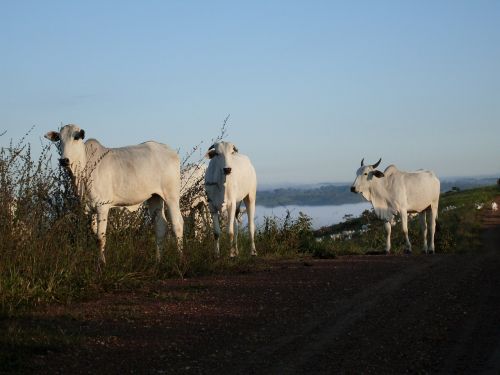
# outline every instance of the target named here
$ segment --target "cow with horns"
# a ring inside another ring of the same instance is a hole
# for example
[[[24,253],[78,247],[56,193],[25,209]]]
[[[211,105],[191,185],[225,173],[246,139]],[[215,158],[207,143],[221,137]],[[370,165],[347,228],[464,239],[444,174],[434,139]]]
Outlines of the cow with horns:
[[[382,159],[372,165],[364,165],[364,158],[357,172],[355,181],[351,187],[351,192],[361,194],[366,200],[371,202],[377,216],[385,222],[385,228],[387,232],[386,247],[386,252],[389,253],[391,248],[390,236],[392,223],[396,214],[400,215],[407,248],[407,251],[411,253],[411,245],[408,235],[408,213],[420,213],[420,220],[423,236],[423,250],[427,253],[429,249],[433,253],[435,252],[434,239],[440,192],[440,181],[432,171],[420,170],[413,172],[400,171],[393,165],[388,166],[383,173],[377,169]],[[430,236],[429,247],[427,241],[427,227],[426,218],[428,212],[430,217]]]
[[[235,145],[229,142],[220,141],[210,146],[206,155],[210,160],[205,176],[205,187],[213,223],[214,234],[216,242],[216,255],[220,256],[219,239],[221,231],[219,221],[219,214],[227,209],[228,219],[228,230],[231,247],[230,256],[233,257],[238,254],[237,238],[238,234],[238,224],[236,218],[240,211],[241,200],[245,203],[248,219],[248,226],[251,245],[251,255],[257,255],[254,239],[255,226],[254,222],[257,182],[255,169],[247,156],[239,153]]]

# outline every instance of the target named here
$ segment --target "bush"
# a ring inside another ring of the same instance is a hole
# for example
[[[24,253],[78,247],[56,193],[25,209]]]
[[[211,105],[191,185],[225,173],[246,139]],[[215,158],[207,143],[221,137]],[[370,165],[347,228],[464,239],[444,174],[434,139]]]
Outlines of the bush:
[[[256,240],[256,245],[260,254],[278,256],[289,255],[296,255],[300,253],[310,252],[311,244],[315,243],[312,228],[312,218],[301,212],[296,219],[292,218],[290,211],[287,211],[285,218],[279,218],[275,216],[271,217],[265,217],[263,225],[257,233]]]

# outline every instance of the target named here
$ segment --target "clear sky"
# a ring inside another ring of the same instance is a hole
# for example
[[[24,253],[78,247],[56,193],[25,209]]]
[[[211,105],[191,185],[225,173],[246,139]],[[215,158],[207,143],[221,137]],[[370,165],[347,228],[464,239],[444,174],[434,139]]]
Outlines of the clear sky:
[[[303,183],[352,181],[361,158],[373,163],[382,156],[382,168],[392,162],[402,169],[431,168],[440,176],[500,174],[500,0],[402,1],[165,1],[19,1],[1,1],[0,18],[0,132],[8,130],[0,141],[5,146],[10,138],[17,139],[35,124],[29,139],[37,148],[44,133],[67,123],[79,124],[91,136],[112,147],[138,143],[152,139],[166,143],[184,153],[203,140],[204,151],[218,134],[224,118],[230,113],[228,139],[252,159],[262,184],[289,182]]]

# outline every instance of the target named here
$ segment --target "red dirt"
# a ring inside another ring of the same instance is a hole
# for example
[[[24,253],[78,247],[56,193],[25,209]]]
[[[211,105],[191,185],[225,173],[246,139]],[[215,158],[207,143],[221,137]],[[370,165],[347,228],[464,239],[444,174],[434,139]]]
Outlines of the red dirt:
[[[144,290],[112,293],[94,301],[50,309],[35,315],[30,323],[50,328],[69,340],[66,346],[32,356],[28,369],[38,373],[129,373],[244,374],[417,373],[500,373],[500,212],[485,216],[484,249],[465,254],[424,256],[349,256],[331,260],[286,261],[268,262],[266,269],[242,274],[166,281]]]

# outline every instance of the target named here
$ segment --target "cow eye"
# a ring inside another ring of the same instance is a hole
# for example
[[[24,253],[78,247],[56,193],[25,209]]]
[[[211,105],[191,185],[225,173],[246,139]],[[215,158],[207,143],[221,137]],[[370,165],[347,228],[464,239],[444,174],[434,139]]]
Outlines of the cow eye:
[[[369,173],[364,173],[365,176],[369,175],[367,174]]]

